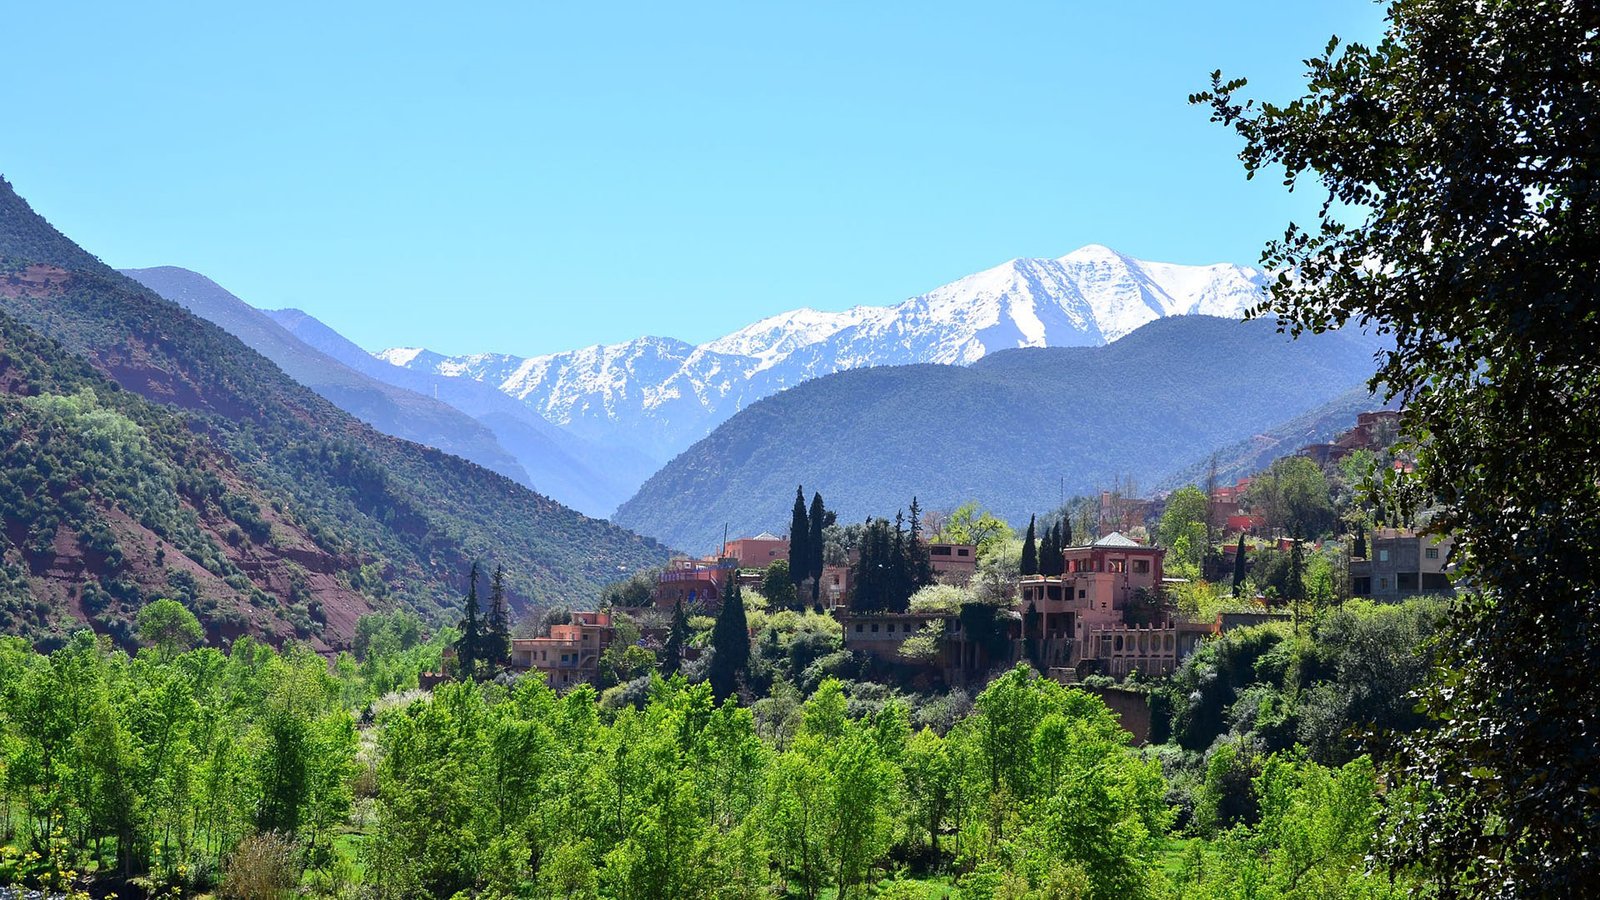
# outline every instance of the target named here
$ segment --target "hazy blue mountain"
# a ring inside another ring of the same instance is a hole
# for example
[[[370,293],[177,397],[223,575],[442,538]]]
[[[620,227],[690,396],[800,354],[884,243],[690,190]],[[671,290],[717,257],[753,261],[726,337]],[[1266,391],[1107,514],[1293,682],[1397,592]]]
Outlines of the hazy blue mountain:
[[[1376,340],[1350,331],[1289,341],[1268,323],[1182,315],[1159,319],[1106,346],[1007,350],[987,355],[969,366],[921,365],[859,369],[820,377],[752,404],[670,462],[617,511],[614,521],[687,550],[710,549],[726,525],[736,534],[784,527],[796,483],[820,491],[845,522],[892,513],[916,495],[925,508],[946,509],[973,498],[1015,522],[1054,507],[1065,494],[1088,492],[1121,479],[1148,485],[1182,465],[1334,400],[1371,376]]]
[[[300,340],[367,377],[447,403],[487,428],[528,474],[536,488],[588,515],[606,517],[660,465],[635,448],[615,442],[604,444],[588,440],[549,422],[527,405],[488,385],[471,379],[455,378],[395,366],[376,358],[310,314],[295,308],[263,311]]]
[[[279,324],[273,317],[251,306],[205,276],[183,268],[168,266],[120,270],[126,275],[195,314],[219,326],[278,365],[286,374],[384,433],[452,453],[532,487],[539,488],[519,461],[498,442],[495,435],[485,426],[450,405],[427,395],[382,382],[311,346]]]

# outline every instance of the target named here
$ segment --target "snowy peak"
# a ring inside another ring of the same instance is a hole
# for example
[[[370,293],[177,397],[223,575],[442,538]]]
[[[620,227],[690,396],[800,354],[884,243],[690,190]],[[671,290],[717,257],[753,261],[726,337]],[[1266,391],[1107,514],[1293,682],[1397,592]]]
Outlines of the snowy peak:
[[[771,316],[697,347],[671,338],[649,337],[529,358],[492,353],[447,357],[419,348],[395,348],[374,355],[394,365],[486,382],[525,402],[547,418],[594,440],[631,442],[664,462],[747,404],[811,378],[853,368],[918,363],[969,364],[997,351],[1022,347],[1093,346],[1114,341],[1145,324],[1166,316],[1199,314],[1234,318],[1261,301],[1266,278],[1260,270],[1227,264],[1196,266],[1141,261],[1101,245],[1088,245],[1056,259],[1017,258],[886,307],[862,306],[839,312],[803,308]]]

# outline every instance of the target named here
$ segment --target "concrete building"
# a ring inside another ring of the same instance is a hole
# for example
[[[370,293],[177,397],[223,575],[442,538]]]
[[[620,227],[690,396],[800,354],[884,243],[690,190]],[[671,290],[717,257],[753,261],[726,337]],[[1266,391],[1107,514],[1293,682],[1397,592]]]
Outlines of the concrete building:
[[[851,570],[849,565],[825,565],[821,577],[820,599],[825,609],[833,609],[848,606],[851,588]]]
[[[841,610],[836,615],[842,626],[845,649],[883,659],[898,659],[899,650],[904,641],[932,622],[943,620],[947,616],[942,612],[896,613],[881,612],[871,613],[857,613]]]
[[[686,612],[702,612],[710,615],[720,608],[721,600],[728,586],[738,573],[739,565],[736,560],[727,558],[715,560],[706,559],[698,560],[680,557],[671,560],[659,577],[652,599],[657,608],[668,610],[681,603]]]
[[[723,549],[723,558],[736,560],[742,568],[765,568],[775,561],[789,559],[790,545],[789,539],[774,535],[769,532],[764,532],[753,537],[740,538],[726,543]]]
[[[1350,559],[1351,595],[1382,600],[1397,600],[1421,594],[1454,594],[1454,587],[1450,578],[1448,565],[1452,540],[1447,536],[1420,535],[1408,530],[1378,529],[1369,536],[1367,557]]]
[[[519,669],[541,672],[551,687],[560,690],[591,681],[598,675],[598,658],[611,643],[613,632],[610,613],[596,612],[574,612],[570,623],[551,626],[549,636],[529,639],[513,639],[511,651],[512,666]]]
[[[932,568],[938,581],[955,584],[965,584],[969,582],[976,570],[977,558],[977,549],[975,545],[932,542],[927,544]]]

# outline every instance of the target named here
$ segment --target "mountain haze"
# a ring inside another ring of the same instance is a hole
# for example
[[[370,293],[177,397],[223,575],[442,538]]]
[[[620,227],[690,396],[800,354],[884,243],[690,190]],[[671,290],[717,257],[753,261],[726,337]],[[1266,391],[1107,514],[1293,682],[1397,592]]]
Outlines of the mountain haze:
[[[302,341],[267,314],[254,308],[204,276],[183,268],[167,267],[119,270],[126,276],[222,328],[279,366],[286,374],[384,433],[436,448],[474,462],[528,486],[534,486],[526,470],[485,427],[452,406],[416,392],[397,388],[361,373]]]
[[[614,521],[687,550],[709,549],[727,524],[736,535],[784,527],[796,483],[821,492],[844,522],[893,513],[916,495],[925,508],[948,509],[973,498],[1015,523],[1055,507],[1062,498],[1130,478],[1145,485],[1198,457],[1333,400],[1371,376],[1377,341],[1349,330],[1290,341],[1265,322],[1240,322],[1205,316],[1182,316],[1159,319],[1106,346],[1020,349],[992,353],[968,366],[927,364],[854,370],[822,377],[754,403],[670,462],[617,511]]]
[[[402,369],[381,362],[308,314],[296,309],[261,310],[247,303],[200,274],[176,266],[122,270],[153,291],[221,327],[269,359],[296,380],[382,432],[466,458],[594,517],[605,517],[657,467],[640,455],[623,449],[601,449],[545,420],[530,408],[485,384]]]
[[[1142,261],[1093,244],[1058,259],[1016,259],[888,307],[861,306],[840,313],[802,309],[767,318],[700,346],[669,338],[651,337],[531,358],[489,353],[449,357],[418,347],[383,350],[378,357],[407,369],[484,382],[527,404],[549,420],[597,443],[634,445],[661,463],[752,403],[816,377],[851,369],[921,363],[969,364],[997,351],[1026,347],[1103,346],[1158,318],[1197,314],[1236,318],[1261,300],[1265,276],[1256,269],[1231,265],[1187,266]]]

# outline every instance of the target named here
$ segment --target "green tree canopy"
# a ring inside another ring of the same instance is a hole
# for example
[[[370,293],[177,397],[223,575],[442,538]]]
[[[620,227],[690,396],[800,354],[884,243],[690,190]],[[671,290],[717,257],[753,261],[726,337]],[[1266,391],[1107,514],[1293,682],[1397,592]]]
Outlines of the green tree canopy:
[[[204,639],[204,632],[196,616],[181,604],[171,599],[158,599],[144,606],[138,614],[137,623],[140,640],[148,646],[155,648],[165,658],[199,644]]]
[[[1407,400],[1403,428],[1418,445],[1419,479],[1444,506],[1434,526],[1456,532],[1458,565],[1478,588],[1464,597],[1445,647],[1447,665],[1426,702],[1440,725],[1409,737],[1403,771],[1418,782],[1417,802],[1396,807],[1394,851],[1428,864],[1443,896],[1556,897],[1580,894],[1600,881],[1600,752],[1600,720],[1600,507],[1600,253],[1600,89],[1600,7],[1563,0],[1399,0],[1389,5],[1386,34],[1376,46],[1330,44],[1310,61],[1304,94],[1285,103],[1248,103],[1237,97],[1245,82],[1214,75],[1212,89],[1193,98],[1244,139],[1243,161],[1249,175],[1281,167],[1287,185],[1315,185],[1327,200],[1312,227],[1291,226],[1265,249],[1264,268],[1279,273],[1264,310],[1295,334],[1349,324],[1378,328],[1393,339],[1374,381]],[[1391,492],[1416,482],[1394,476]]]
[[[1209,502],[1205,494],[1192,484],[1169,494],[1158,528],[1158,542],[1169,551],[1169,567],[1188,575],[1198,575],[1207,551]]]

